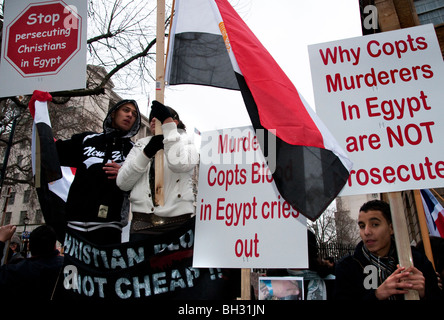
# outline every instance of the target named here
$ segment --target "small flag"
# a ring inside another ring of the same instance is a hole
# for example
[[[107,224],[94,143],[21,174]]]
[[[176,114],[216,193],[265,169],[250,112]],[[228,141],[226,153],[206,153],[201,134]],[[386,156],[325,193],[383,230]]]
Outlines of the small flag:
[[[31,114],[34,119],[32,135],[32,163],[33,173],[35,177],[35,184],[40,205],[46,224],[52,226],[55,230],[57,234],[57,240],[63,243],[65,224],[65,204],[70,186],[74,177],[74,171],[69,168],[60,166],[59,160],[49,116],[47,103],[53,99],[48,92],[39,91],[35,90],[28,106]]]
[[[276,166],[273,176],[276,185],[283,198],[296,209],[311,220],[317,219],[340,192],[347,181],[352,164],[326,127],[308,105],[291,82],[272,57],[226,0],[177,0],[170,39],[166,70],[166,80],[169,85],[184,84],[197,84],[237,90],[241,91],[250,119],[255,130],[265,130],[267,134],[275,134],[277,143],[276,150],[270,150],[266,145],[262,146],[262,151],[275,152]]]
[[[51,182],[60,179],[62,175],[58,158],[53,156],[58,154],[57,153],[47,107],[47,101],[51,101],[52,97],[49,93],[35,90],[29,104],[29,110],[34,120],[33,124],[32,145],[32,161],[33,173],[36,179],[36,187],[40,187],[40,178],[41,174],[45,174],[45,180]]]
[[[428,189],[420,189],[421,195],[429,233],[432,236],[436,236],[444,238],[444,209],[443,207]]]

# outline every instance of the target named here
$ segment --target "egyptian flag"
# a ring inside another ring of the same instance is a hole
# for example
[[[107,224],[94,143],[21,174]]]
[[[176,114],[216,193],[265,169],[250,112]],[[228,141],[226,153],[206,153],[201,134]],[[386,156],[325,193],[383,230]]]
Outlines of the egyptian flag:
[[[420,189],[424,210],[424,211],[429,232],[430,235],[439,237],[444,238],[444,209],[443,207],[428,189]]]
[[[165,77],[168,85],[185,84],[198,84],[240,90],[253,126],[255,130],[264,129],[267,134],[275,134],[277,142],[277,150],[268,150],[267,145],[262,145],[263,154],[269,158],[276,156],[276,167],[273,173],[275,183],[280,193],[293,207],[311,220],[317,219],[339,193],[347,181],[352,164],[331,134],[302,97],[286,75],[236,12],[226,0],[177,0],[170,38]]]
[[[48,111],[47,102],[52,100],[51,95],[47,92],[39,91],[35,90],[29,104],[29,110],[34,120],[32,134],[32,166],[35,179],[35,184],[40,205],[46,224],[52,226],[55,230],[57,234],[57,240],[63,243],[65,224],[65,205],[70,185],[74,177],[74,173],[71,168],[61,167],[60,165],[53,135]]]

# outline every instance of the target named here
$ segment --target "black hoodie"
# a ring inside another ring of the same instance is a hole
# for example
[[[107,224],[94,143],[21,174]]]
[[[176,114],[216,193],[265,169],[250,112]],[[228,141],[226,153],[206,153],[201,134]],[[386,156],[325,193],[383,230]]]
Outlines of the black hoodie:
[[[66,220],[84,222],[120,222],[127,218],[129,210],[128,194],[122,191],[117,187],[115,179],[108,179],[103,169],[105,163],[113,161],[122,165],[134,143],[129,139],[136,134],[140,127],[141,118],[137,103],[133,100],[122,100],[110,109],[103,123],[103,133],[86,132],[74,135],[68,140],[56,142],[57,149],[61,165],[76,168],[75,176],[69,191],[66,208]],[[131,130],[127,132],[123,132],[112,127],[111,113],[126,103],[132,103],[136,108],[138,116]],[[106,217],[98,214],[101,207],[107,207]]]

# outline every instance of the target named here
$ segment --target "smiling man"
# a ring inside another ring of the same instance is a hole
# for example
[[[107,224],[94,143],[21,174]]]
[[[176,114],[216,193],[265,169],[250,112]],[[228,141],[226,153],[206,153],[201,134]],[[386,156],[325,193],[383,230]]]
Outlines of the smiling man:
[[[358,223],[362,240],[357,246],[353,255],[347,256],[337,264],[336,271],[335,299],[390,300],[403,299],[403,295],[410,290],[417,290],[421,299],[439,299],[440,291],[435,273],[431,264],[424,255],[412,248],[414,266],[407,269],[399,266],[393,234],[393,230],[389,203],[378,200],[366,202],[360,209]]]

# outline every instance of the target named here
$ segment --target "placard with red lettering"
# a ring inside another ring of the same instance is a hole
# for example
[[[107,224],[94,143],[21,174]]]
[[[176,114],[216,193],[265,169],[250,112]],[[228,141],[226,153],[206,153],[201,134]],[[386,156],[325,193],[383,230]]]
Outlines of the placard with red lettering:
[[[432,24],[309,46],[309,53],[316,109],[317,113],[347,153],[353,164],[349,179],[340,195],[347,195],[386,192],[438,187],[444,187],[444,142],[441,135],[444,130],[444,68],[443,59],[433,25]]]
[[[68,2],[61,0],[52,1],[32,0],[22,1],[6,0],[5,5],[0,72],[0,96],[4,97],[9,96],[31,94],[34,90],[49,91],[58,91],[85,88],[86,84],[86,38],[87,2],[79,0],[72,0]]]
[[[259,130],[255,133],[252,126],[212,131],[203,133],[200,154],[199,178],[196,217],[195,241],[193,267],[244,268],[308,268],[306,219],[281,197],[273,181],[272,172],[276,160],[264,157],[260,147],[263,138],[268,140],[268,148],[274,148],[276,141],[273,135],[266,136]],[[267,152],[271,156],[274,152]]]

